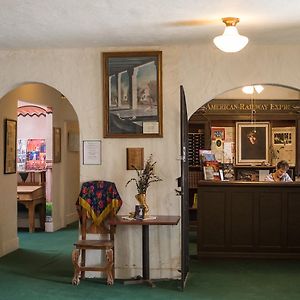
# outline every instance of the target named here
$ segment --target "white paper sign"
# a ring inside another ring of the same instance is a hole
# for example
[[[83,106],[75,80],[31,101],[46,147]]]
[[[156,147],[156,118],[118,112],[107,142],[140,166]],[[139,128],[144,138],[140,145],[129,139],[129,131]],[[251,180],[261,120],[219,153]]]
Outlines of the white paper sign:
[[[83,164],[88,165],[100,165],[101,163],[101,141],[99,140],[85,140],[87,141],[83,141]]]
[[[159,133],[159,122],[143,122],[143,134],[155,134]]]

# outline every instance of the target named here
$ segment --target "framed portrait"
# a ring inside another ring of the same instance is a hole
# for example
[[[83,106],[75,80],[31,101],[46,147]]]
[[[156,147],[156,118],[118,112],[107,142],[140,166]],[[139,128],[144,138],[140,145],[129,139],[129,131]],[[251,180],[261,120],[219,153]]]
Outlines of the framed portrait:
[[[55,127],[53,129],[53,163],[57,163],[61,162],[61,128]]]
[[[16,149],[17,141],[17,121],[15,120],[5,119],[4,130],[5,128],[4,147],[4,174],[9,174],[16,173],[16,169],[17,153]]]
[[[259,165],[269,162],[269,130],[270,126],[268,122],[257,122],[253,123],[247,122],[236,122],[236,165]]]
[[[162,114],[162,51],[153,51],[151,52],[121,52],[103,53],[103,59],[104,119],[104,137],[109,138],[162,137],[163,133]]]

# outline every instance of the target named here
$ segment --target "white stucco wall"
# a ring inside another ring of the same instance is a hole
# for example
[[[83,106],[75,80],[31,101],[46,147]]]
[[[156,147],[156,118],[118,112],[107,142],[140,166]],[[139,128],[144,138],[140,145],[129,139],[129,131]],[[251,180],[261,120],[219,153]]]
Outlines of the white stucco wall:
[[[232,88],[255,83],[273,83],[300,88],[300,60],[299,55],[300,47],[278,46],[249,46],[240,53],[232,54],[221,53],[211,45],[187,45],[179,46],[160,47],[148,49],[141,48],[121,49],[77,49],[17,51],[0,51],[0,96],[22,82],[42,82],[54,87],[65,95],[74,107],[79,119],[81,141],[85,139],[102,139],[103,163],[99,166],[80,165],[80,181],[98,178],[114,181],[124,201],[121,213],[132,211],[135,204],[134,196],[135,192],[134,184],[125,188],[125,182],[135,173],[126,170],[126,147],[144,147],[146,157],[152,152],[157,163],[157,174],[165,180],[157,183],[149,188],[148,201],[152,214],[180,214],[180,198],[175,196],[176,178],[180,175],[179,148],[179,85],[183,84],[185,89],[189,116],[202,105],[216,96]],[[164,137],[152,139],[103,139],[102,112],[102,76],[101,51],[122,51],[126,50],[163,50],[163,101]],[[176,271],[180,266],[180,226],[162,226],[161,228],[152,227],[150,233],[151,277],[168,277],[180,274]],[[117,229],[116,244],[116,259],[117,277],[140,275],[141,257],[140,228],[128,227]],[[1,208],[9,199],[9,197],[1,198]],[[2,173],[0,187],[2,192]],[[5,213],[1,209],[0,216]]]

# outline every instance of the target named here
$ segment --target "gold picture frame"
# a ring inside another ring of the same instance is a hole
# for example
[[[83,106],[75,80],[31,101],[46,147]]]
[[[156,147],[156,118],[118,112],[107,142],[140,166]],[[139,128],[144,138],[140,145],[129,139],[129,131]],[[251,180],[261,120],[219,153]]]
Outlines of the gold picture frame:
[[[110,138],[163,137],[162,110],[162,51],[149,51],[147,52],[111,52],[103,53],[103,65],[104,115],[104,138]]]
[[[61,162],[61,128],[55,127],[53,127],[53,163],[57,163]]]
[[[4,174],[11,174],[16,173],[16,161],[17,153],[16,149],[17,137],[17,120],[5,119],[4,126],[5,130],[4,145],[5,145],[4,152]]]
[[[270,122],[257,122],[253,123],[249,122],[236,122],[236,165],[260,165],[264,164],[269,163],[269,152],[270,130]]]

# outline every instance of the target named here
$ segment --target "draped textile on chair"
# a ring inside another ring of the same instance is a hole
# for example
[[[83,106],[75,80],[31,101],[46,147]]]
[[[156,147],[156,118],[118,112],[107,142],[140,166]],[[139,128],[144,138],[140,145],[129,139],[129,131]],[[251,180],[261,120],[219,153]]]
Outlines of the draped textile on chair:
[[[81,189],[77,203],[77,207],[80,212],[79,205],[85,208],[95,224],[98,225],[105,219],[108,214],[115,210],[115,214],[119,210],[122,204],[122,201],[114,183],[106,181],[89,181],[83,183]]]

